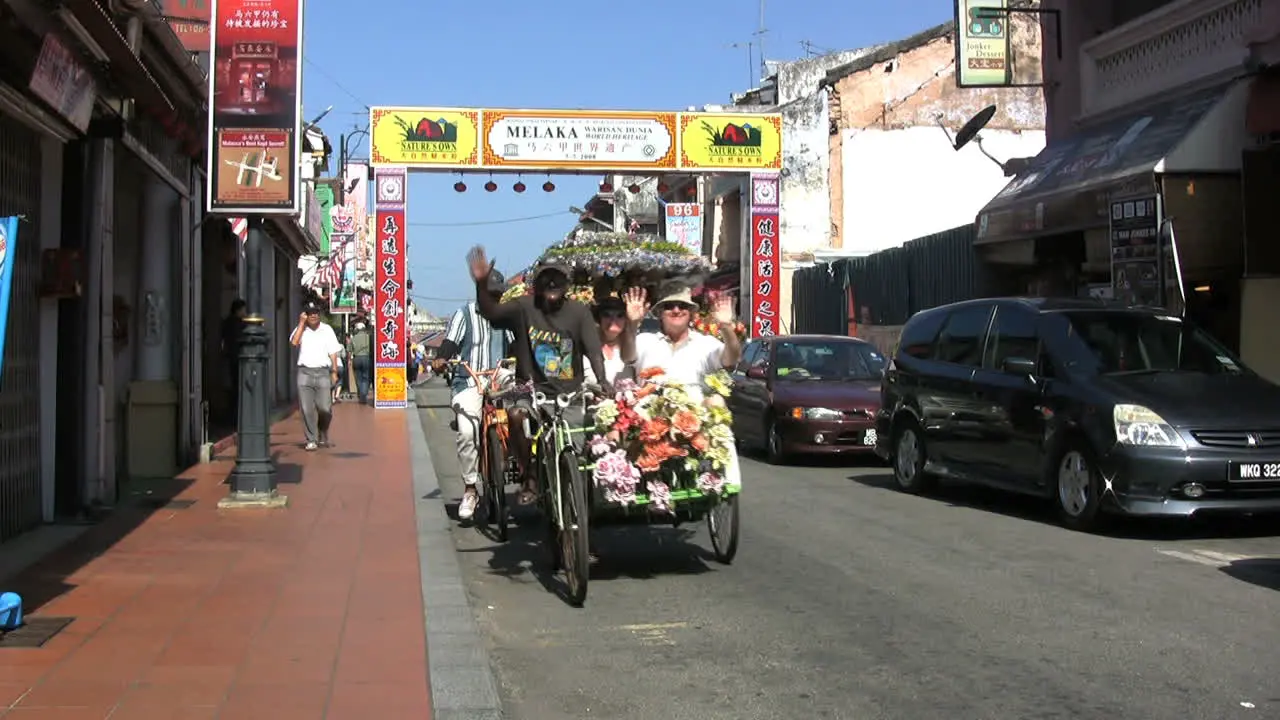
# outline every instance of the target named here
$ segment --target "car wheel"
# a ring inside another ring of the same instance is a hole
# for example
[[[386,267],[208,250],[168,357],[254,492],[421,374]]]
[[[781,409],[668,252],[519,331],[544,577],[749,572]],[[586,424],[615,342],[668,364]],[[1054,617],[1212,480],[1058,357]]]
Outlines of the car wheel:
[[[1070,442],[1058,456],[1056,463],[1052,466],[1054,495],[1060,520],[1067,527],[1081,531],[1089,531],[1097,527],[1101,518],[1102,494],[1102,482],[1093,454],[1085,445],[1079,442]]]
[[[767,461],[771,464],[776,465],[786,465],[787,457],[780,428],[775,419],[770,418],[767,423],[765,437],[765,452]]]
[[[923,436],[918,424],[913,420],[906,420],[898,427],[893,440],[891,457],[895,481],[901,491],[912,494],[920,494],[933,490],[937,479],[927,473],[925,469],[927,455]]]

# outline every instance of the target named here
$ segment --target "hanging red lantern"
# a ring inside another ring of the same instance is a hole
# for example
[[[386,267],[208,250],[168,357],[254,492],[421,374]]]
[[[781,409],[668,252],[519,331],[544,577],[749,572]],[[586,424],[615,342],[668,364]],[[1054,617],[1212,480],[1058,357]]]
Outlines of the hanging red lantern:
[[[697,185],[690,185],[686,190],[686,194],[690,197],[695,197],[697,194]]]
[[[661,181],[657,185],[657,191],[660,193],[665,193],[669,190],[669,186],[665,182]]]
[[[467,187],[465,183],[460,181],[454,184],[454,188],[456,192],[462,193],[466,191]]]
[[[497,183],[491,180],[484,185],[484,189],[489,192],[495,192],[498,188]]]
[[[628,187],[629,192],[633,194],[638,194],[640,191],[640,186],[634,183]]]
[[[556,187],[554,183],[549,180],[542,185],[542,188],[544,191],[549,193],[554,191]]]
[[[513,190],[517,193],[523,193],[526,189],[525,183],[519,181],[513,185]]]
[[[607,194],[612,193],[614,189],[612,184],[608,181],[604,181],[599,184],[599,192],[603,194]]]

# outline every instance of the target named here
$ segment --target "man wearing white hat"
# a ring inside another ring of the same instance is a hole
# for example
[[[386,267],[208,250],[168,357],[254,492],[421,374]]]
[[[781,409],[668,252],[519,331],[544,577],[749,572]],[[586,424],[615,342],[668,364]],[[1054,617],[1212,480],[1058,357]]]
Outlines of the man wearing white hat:
[[[711,318],[719,330],[719,338],[703,334],[690,327],[697,307],[687,286],[663,292],[652,311],[660,320],[660,331],[637,334],[635,345],[637,375],[650,368],[661,368],[666,379],[681,382],[692,396],[700,397],[706,376],[723,369],[732,370],[740,360],[742,348],[736,331],[732,297],[720,295],[712,304]],[[736,453],[732,453],[726,472],[726,483],[741,487],[741,475]],[[637,323],[632,322],[629,331],[635,332]]]

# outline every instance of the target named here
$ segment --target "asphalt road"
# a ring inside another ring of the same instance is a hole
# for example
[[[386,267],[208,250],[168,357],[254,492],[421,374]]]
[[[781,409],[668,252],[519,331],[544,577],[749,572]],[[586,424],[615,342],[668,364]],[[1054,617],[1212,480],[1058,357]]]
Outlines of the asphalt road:
[[[712,560],[705,527],[606,530],[594,541],[599,554],[585,608],[568,607],[553,593],[534,520],[523,518],[506,545],[497,546],[473,528],[455,527],[453,536],[480,626],[487,635],[509,717],[519,720],[598,718],[732,719],[971,720],[1280,718],[1280,523],[1258,521],[1205,524],[1138,523],[1101,537],[1081,534],[1054,525],[1051,513],[1035,502],[968,488],[943,488],[935,498],[910,497],[891,489],[887,471],[873,462],[781,469],[745,459],[741,549],[732,567]],[[422,419],[446,497],[461,495],[445,390],[434,380],[420,399]]]

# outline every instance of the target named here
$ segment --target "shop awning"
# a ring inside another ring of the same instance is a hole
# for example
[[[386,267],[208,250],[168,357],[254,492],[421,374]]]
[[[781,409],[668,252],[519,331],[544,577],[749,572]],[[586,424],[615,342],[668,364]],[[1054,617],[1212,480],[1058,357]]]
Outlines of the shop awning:
[[[1249,83],[1243,80],[1153,104],[1083,129],[1073,137],[1047,147],[977,215],[976,245],[1071,232],[1107,226],[1109,196],[1154,191],[1155,174],[1239,171],[1244,139],[1244,115]]]

